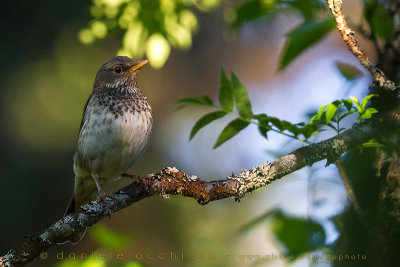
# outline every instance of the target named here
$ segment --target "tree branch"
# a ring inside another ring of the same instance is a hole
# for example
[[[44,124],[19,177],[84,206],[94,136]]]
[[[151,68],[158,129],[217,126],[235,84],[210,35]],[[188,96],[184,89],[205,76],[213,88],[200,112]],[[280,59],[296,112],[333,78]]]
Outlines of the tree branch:
[[[326,0],[329,7],[334,18],[336,22],[337,27],[341,34],[343,39],[347,46],[350,51],[358,58],[360,62],[372,75],[379,86],[385,89],[394,95],[398,100],[400,97],[400,85],[390,80],[380,68],[376,66],[360,48],[356,39],[354,36],[354,32],[350,29],[344,16],[342,10],[342,0]]]
[[[39,235],[30,238],[18,249],[9,251],[6,255],[0,258],[0,266],[22,266],[33,260],[46,250],[59,243],[66,242],[73,233],[80,232],[107,216],[109,211],[114,213],[132,204],[150,196],[161,195],[180,195],[196,199],[200,205],[204,205],[212,201],[232,197],[238,200],[247,193],[264,186],[290,173],[321,160],[327,159],[327,164],[334,163],[344,152],[357,146],[375,137],[380,136],[400,127],[400,107],[368,121],[355,126],[339,135],[312,145],[302,147],[282,157],[271,163],[267,163],[249,170],[243,170],[237,175],[230,176],[223,180],[206,182],[173,167],[167,167],[158,174],[152,174],[136,177],[132,183],[114,193],[112,198],[107,198],[107,210],[102,203],[94,201],[82,206],[82,212],[66,216],[55,223]]]

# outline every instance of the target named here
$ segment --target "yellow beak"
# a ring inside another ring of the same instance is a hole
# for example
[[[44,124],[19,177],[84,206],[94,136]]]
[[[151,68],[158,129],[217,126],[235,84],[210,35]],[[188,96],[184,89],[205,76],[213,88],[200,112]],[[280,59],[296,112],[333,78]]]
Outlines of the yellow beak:
[[[129,71],[133,71],[137,70],[141,68],[149,62],[147,61],[149,60],[145,59],[138,62],[138,63],[130,68]]]

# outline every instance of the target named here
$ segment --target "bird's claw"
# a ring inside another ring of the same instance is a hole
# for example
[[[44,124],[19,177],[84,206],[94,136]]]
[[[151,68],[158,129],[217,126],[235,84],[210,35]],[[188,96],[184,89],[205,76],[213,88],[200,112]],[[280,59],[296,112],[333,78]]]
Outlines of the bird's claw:
[[[114,213],[110,209],[107,204],[107,198],[111,199],[117,202],[119,202],[118,199],[111,195],[106,194],[104,191],[99,191],[97,197],[97,201],[103,205],[105,209],[107,214],[108,214],[109,219],[111,218],[111,214]]]

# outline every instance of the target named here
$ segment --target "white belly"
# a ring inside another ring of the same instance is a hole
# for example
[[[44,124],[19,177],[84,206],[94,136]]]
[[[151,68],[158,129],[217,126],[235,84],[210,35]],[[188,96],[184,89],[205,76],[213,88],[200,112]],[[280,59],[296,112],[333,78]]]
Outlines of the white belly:
[[[121,116],[115,119],[115,115],[109,112],[103,110],[88,117],[85,123],[82,127],[78,142],[77,153],[79,164],[79,168],[76,168],[75,172],[88,172],[92,175],[97,175],[101,178],[107,180],[116,178],[129,169],[138,161],[143,153],[149,139],[152,125],[151,114],[144,112],[136,112],[132,113],[128,112]],[[75,173],[79,176],[85,176],[78,173]]]

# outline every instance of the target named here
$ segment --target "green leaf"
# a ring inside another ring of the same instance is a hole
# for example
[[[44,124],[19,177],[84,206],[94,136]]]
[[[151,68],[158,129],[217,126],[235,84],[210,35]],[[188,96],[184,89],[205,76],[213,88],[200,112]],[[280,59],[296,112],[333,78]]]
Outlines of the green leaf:
[[[311,118],[310,123],[311,124],[316,120],[322,119],[321,118],[324,112],[328,105],[323,105],[325,106],[320,107],[316,115],[315,115]]]
[[[378,112],[379,111],[374,108],[368,108],[368,110],[367,108],[361,116],[360,116],[358,120],[363,119],[369,119],[373,116],[371,115]]]
[[[305,139],[309,139],[312,136],[318,133],[319,132],[318,130],[318,126],[313,124],[308,124],[307,126],[306,124],[302,130],[302,134],[304,135]]]
[[[390,40],[392,38],[393,30],[393,26],[392,19],[389,14],[387,9],[384,4],[378,1],[374,0],[367,0],[364,11],[364,16],[371,28],[373,34],[386,40]]]
[[[296,136],[301,133],[300,128],[293,124],[288,121],[284,120],[282,120],[280,124],[281,127],[278,129],[282,132],[286,130],[292,133]]]
[[[253,0],[247,0],[249,1],[244,1],[238,6],[234,10],[230,11],[233,12],[233,20],[229,21],[233,28],[238,28],[251,21],[261,18],[266,15],[274,11],[275,7],[277,1],[271,0],[273,1]]]
[[[363,147],[384,147],[384,145],[383,145],[377,141],[373,139],[372,139],[367,142],[362,144]]]
[[[352,109],[353,103],[351,99],[344,99],[343,102],[344,105],[347,109],[349,111]]]
[[[202,103],[204,103],[206,105],[213,106],[213,101],[210,97],[206,95],[207,96],[202,96],[198,97]]]
[[[333,104],[329,104],[327,107],[326,114],[326,124],[328,124],[332,119],[335,114],[336,110],[337,110],[337,106]]]
[[[232,121],[222,130],[222,131],[217,139],[217,140],[213,148],[215,149],[216,148],[223,144],[225,142],[233,137],[243,129],[249,125],[249,122],[244,121],[241,119],[236,119]]]
[[[268,130],[269,132],[272,128],[271,126],[267,125],[259,125],[258,128],[259,132],[264,138],[268,139],[268,134],[267,136]]]
[[[192,129],[190,135],[189,140],[193,140],[192,139],[200,129],[212,122],[220,118],[224,117],[227,113],[224,111],[217,111],[215,112],[209,113],[200,118],[195,124]]]
[[[251,119],[253,115],[250,102],[249,99],[248,94],[245,88],[234,73],[232,72],[231,76],[233,77],[231,79],[232,83],[233,95],[236,105],[238,111],[240,115],[241,116],[247,119]]]
[[[316,43],[335,27],[334,21],[331,17],[322,21],[307,20],[299,26],[292,30],[288,35],[280,61],[279,70],[282,70],[298,56],[304,51]]]
[[[375,94],[371,94],[367,96],[362,100],[361,105],[362,109],[366,109],[365,108],[369,101],[372,97],[376,97],[380,95]]]
[[[283,128],[282,127],[282,124],[281,120],[275,117],[268,117],[268,121],[270,121],[273,125],[279,129]]]
[[[90,236],[100,245],[100,246],[105,248],[114,250],[121,249],[126,247],[132,243],[132,241],[130,237],[124,234],[117,233],[113,231],[108,228],[103,224],[98,223],[94,225],[89,229]]]
[[[267,132],[272,129],[272,127],[269,123],[271,119],[270,117],[269,117],[265,114],[258,114],[253,116],[254,119],[258,120],[258,125],[259,123],[258,129],[261,135],[267,139],[268,139]]]
[[[363,111],[363,109],[360,104],[359,100],[355,97],[352,97],[350,98],[353,103],[357,106],[357,111],[360,113],[364,112]]]
[[[363,73],[357,68],[349,64],[336,61],[335,64],[338,70],[343,77],[348,81],[352,81],[359,78],[363,76]]]
[[[222,109],[228,112],[232,111],[234,107],[234,102],[232,88],[231,84],[226,75],[225,71],[222,67],[221,70],[221,85],[219,93],[219,99]]]
[[[324,246],[326,235],[323,227],[318,223],[314,221],[300,218],[293,217],[286,215],[282,213],[278,213],[273,217],[271,222],[272,226],[272,230],[280,242],[287,248],[286,255],[293,255],[295,259],[300,255],[304,253],[309,251],[313,251],[320,248]]]

